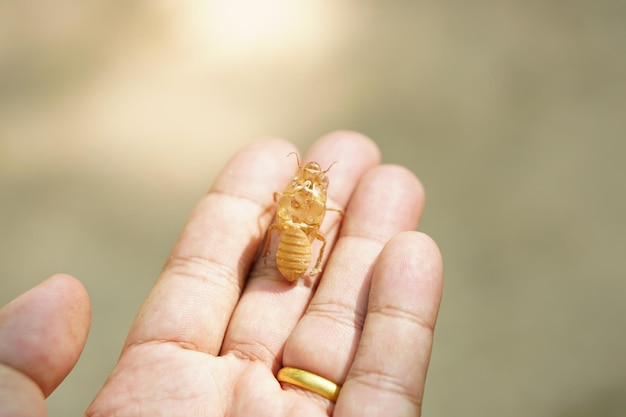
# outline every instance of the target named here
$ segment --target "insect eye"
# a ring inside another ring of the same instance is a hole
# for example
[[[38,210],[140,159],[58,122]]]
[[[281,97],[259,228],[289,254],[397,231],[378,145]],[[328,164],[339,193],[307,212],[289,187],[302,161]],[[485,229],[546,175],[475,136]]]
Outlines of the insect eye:
[[[306,170],[311,173],[315,175],[321,173],[321,168],[319,164],[315,162],[311,162],[306,165]]]

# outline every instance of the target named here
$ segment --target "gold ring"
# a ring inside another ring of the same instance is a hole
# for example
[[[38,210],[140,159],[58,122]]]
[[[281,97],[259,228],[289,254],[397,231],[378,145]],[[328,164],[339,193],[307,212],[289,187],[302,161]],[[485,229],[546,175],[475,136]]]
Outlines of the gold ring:
[[[290,367],[285,367],[280,369],[276,377],[278,381],[288,383],[315,393],[331,401],[335,402],[339,394],[341,387],[333,382],[313,373],[299,369]]]

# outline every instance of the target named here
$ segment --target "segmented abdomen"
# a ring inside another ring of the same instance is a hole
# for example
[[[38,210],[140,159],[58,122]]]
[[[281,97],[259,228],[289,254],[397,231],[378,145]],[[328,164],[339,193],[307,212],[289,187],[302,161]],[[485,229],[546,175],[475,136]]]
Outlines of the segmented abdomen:
[[[311,247],[311,243],[303,230],[293,227],[284,230],[280,238],[276,255],[276,261],[278,269],[287,280],[292,281],[297,279],[303,275],[308,269],[311,259],[312,254]]]

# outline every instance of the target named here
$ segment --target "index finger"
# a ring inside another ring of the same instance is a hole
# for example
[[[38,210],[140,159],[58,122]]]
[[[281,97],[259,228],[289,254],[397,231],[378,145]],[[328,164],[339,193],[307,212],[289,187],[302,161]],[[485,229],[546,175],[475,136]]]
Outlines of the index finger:
[[[131,328],[125,347],[152,341],[166,341],[176,343],[186,348],[214,354],[219,352],[228,322],[239,297],[248,271],[271,218],[271,212],[273,191],[286,182],[291,173],[282,162],[287,154],[295,150],[294,146],[288,142],[277,139],[268,139],[248,146],[233,157],[221,171],[207,195],[200,200],[168,258],[159,278],[141,308]]]

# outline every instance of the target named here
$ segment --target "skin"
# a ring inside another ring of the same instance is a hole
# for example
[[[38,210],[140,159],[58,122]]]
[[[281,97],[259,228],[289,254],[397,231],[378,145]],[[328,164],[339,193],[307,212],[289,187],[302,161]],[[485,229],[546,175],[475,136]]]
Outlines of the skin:
[[[329,211],[321,229],[328,241],[323,273],[290,283],[281,277],[270,254],[266,263],[256,255],[273,216],[273,192],[283,190],[295,170],[286,155],[296,149],[291,143],[274,138],[249,145],[228,162],[209,191],[198,203],[156,282],[135,319],[117,365],[87,411],[85,416],[337,416],[419,416],[442,287],[442,261],[435,242],[416,230],[424,202],[424,191],[416,177],[402,166],[380,165],[380,153],[372,141],[354,132],[336,132],[318,140],[304,157],[325,167],[338,160],[329,173],[328,206],[345,209],[344,219]],[[0,311],[0,416],[45,416],[45,399],[74,367],[86,340],[90,319],[89,299],[83,286],[71,276],[56,275],[17,298]],[[302,389],[278,382],[274,376],[283,365],[308,370],[344,385],[336,404]]]

